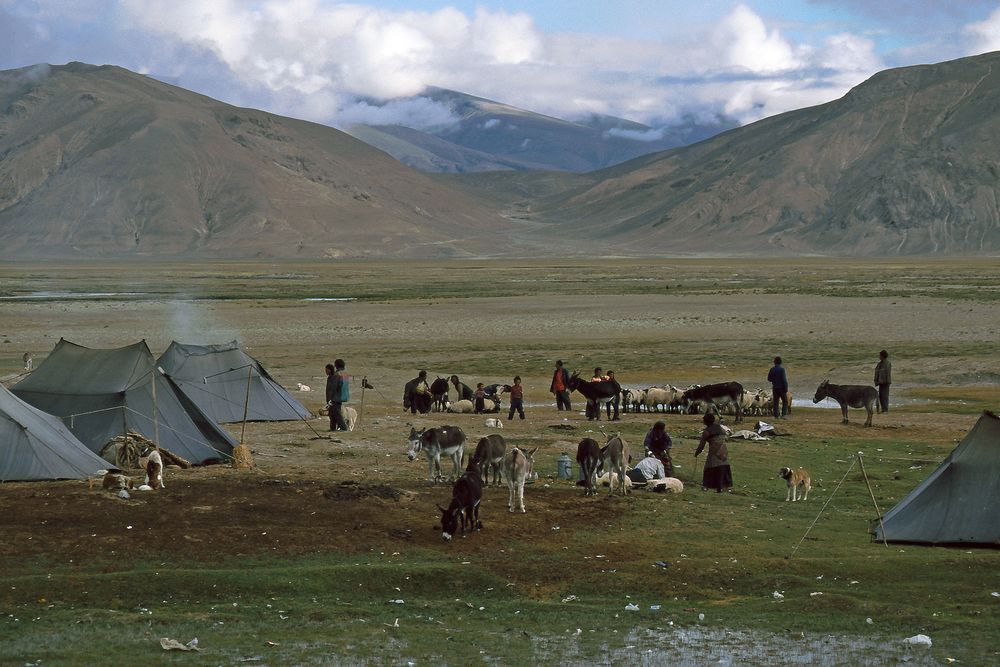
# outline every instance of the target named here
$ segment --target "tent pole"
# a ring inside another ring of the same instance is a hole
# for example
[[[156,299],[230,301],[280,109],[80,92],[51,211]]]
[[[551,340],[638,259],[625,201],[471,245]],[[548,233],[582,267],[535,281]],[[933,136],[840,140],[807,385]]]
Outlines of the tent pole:
[[[159,429],[157,413],[157,404],[156,389],[157,381],[156,372],[154,369],[152,376],[152,390],[153,412],[154,434],[154,441],[157,448],[159,448],[160,441],[159,436]]]
[[[252,365],[248,367],[248,376],[244,408],[241,432],[240,444],[242,445],[244,441],[245,430],[248,413],[248,407],[249,403],[253,369]]]
[[[868,477],[864,467],[862,453],[858,451],[857,456],[858,461],[872,500],[877,513],[878,519],[882,534],[884,546],[888,547],[884,526],[882,519],[882,514],[878,506]]]
[[[367,384],[367,376],[364,376],[362,382],[362,392],[360,404],[359,413],[356,426],[360,423],[363,417],[365,388]]]

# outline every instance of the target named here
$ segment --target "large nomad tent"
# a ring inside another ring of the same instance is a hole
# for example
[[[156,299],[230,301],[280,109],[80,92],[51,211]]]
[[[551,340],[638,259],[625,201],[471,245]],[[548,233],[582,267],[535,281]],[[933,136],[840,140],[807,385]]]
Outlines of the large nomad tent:
[[[170,378],[159,371],[145,341],[121,348],[107,350],[91,349],[60,339],[48,357],[32,374],[12,388],[13,393],[29,404],[61,418],[73,433],[93,452],[98,453],[114,437],[133,431],[195,464],[231,457],[236,441],[188,400]]]
[[[882,517],[885,541],[937,544],[973,544],[1000,545],[1000,419],[992,413],[985,411],[974,427],[933,473],[893,508]],[[876,540],[883,541],[883,531],[877,520],[873,525]]]
[[[109,466],[106,462],[88,449],[66,428],[60,420],[29,405],[12,394],[7,388],[0,385],[0,481],[24,481],[86,478]]]
[[[253,421],[278,421],[306,419],[312,415],[267,373],[258,361],[241,350],[236,340],[226,344],[212,345],[189,345],[173,342],[157,362],[189,398],[206,414],[221,424],[243,421],[246,406],[246,419]]]

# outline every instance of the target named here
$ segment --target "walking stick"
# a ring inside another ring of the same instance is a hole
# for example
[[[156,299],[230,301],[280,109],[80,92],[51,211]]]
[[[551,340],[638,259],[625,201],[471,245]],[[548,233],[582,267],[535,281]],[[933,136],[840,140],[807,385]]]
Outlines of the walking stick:
[[[367,380],[367,376],[363,376],[362,383],[362,393],[360,402],[359,413],[356,426],[361,423],[363,416],[364,404],[365,390],[368,384]]]

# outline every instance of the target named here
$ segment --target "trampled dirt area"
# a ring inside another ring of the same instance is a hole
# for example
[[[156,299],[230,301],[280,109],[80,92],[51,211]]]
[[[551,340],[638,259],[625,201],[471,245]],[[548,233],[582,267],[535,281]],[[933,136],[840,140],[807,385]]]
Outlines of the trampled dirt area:
[[[894,365],[893,405],[916,410],[878,421],[890,438],[911,427],[953,443],[969,420],[935,412],[937,402],[991,406],[1000,394],[995,363],[1000,327],[1000,301],[946,298],[958,285],[933,283],[935,270],[951,281],[972,280],[961,263],[924,270],[908,265],[854,269],[836,263],[734,271],[719,259],[716,268],[697,262],[650,265],[623,262],[551,269],[545,263],[367,267],[218,267],[190,276],[191,267],[159,267],[139,281],[135,268],[105,279],[106,266],[28,276],[14,266],[3,285],[20,297],[2,301],[0,372],[8,386],[16,382],[23,350],[34,353],[36,366],[60,337],[91,347],[110,348],[145,339],[156,356],[174,340],[197,345],[237,340],[312,411],[322,406],[325,363],[342,356],[355,379],[351,404],[363,412],[358,430],[326,441],[325,420],[248,425],[247,438],[259,467],[248,473],[217,467],[167,472],[167,489],[123,501],[78,482],[0,485],[4,557],[60,554],[76,560],[109,550],[134,559],[169,553],[208,559],[230,554],[368,550],[380,542],[439,546],[434,503],[447,503],[450,488],[426,483],[427,463],[405,461],[405,441],[410,427],[456,423],[468,431],[470,451],[486,430],[481,417],[468,415],[408,415],[399,406],[402,385],[424,367],[432,377],[459,374],[465,382],[509,382],[516,373],[524,378],[529,419],[508,424],[504,434],[512,445],[539,446],[541,480],[528,492],[529,518],[506,513],[506,490],[490,490],[482,508],[488,528],[525,541],[573,530],[574,520],[593,522],[592,510],[581,513],[575,488],[550,479],[559,453],[570,452],[590,427],[579,413],[556,413],[547,387],[555,358],[586,375],[595,365],[614,370],[625,387],[738,380],[748,387],[763,387],[772,355],[784,355],[796,403],[806,405],[820,379],[868,384],[879,348],[890,348]],[[531,295],[384,300],[329,301],[294,298],[191,298],[227,280],[238,294],[274,291],[294,279],[343,295],[343,280],[355,280],[359,291],[417,283],[466,285],[467,277],[501,291],[514,287]],[[838,421],[827,412],[791,424],[804,435],[819,437]],[[871,273],[866,280],[835,296],[808,292],[842,284],[846,269]],[[669,415],[669,430],[695,436],[699,428],[697,417]],[[630,437],[639,437],[655,416],[626,416]],[[898,295],[930,281],[943,297]],[[761,292],[777,284],[801,287],[802,294]],[[494,548],[483,541],[463,540],[453,550]],[[77,293],[100,292],[102,297],[58,297],[67,286]],[[362,395],[359,379],[364,375],[377,388]],[[997,267],[989,265],[972,273],[992,279]],[[601,292],[608,285],[621,286],[622,294]],[[311,385],[311,392],[296,392],[297,382]],[[570,425],[575,430],[559,431],[549,425]],[[168,286],[174,295],[154,292]]]

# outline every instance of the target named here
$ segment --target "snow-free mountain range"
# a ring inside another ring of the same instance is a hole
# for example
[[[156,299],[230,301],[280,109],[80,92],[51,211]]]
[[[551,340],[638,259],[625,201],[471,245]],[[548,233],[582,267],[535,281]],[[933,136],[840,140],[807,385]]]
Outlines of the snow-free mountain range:
[[[75,63],[0,71],[0,259],[137,257],[262,258],[422,258],[563,255],[655,255],[716,254],[870,256],[997,253],[1000,240],[1000,52],[952,61],[883,71],[830,103],[777,115],[736,129],[724,118],[655,130],[606,116],[568,122],[452,91],[428,89],[426,99],[450,109],[453,121],[436,126],[352,125],[352,136],[334,128],[233,106],[118,67]]]

